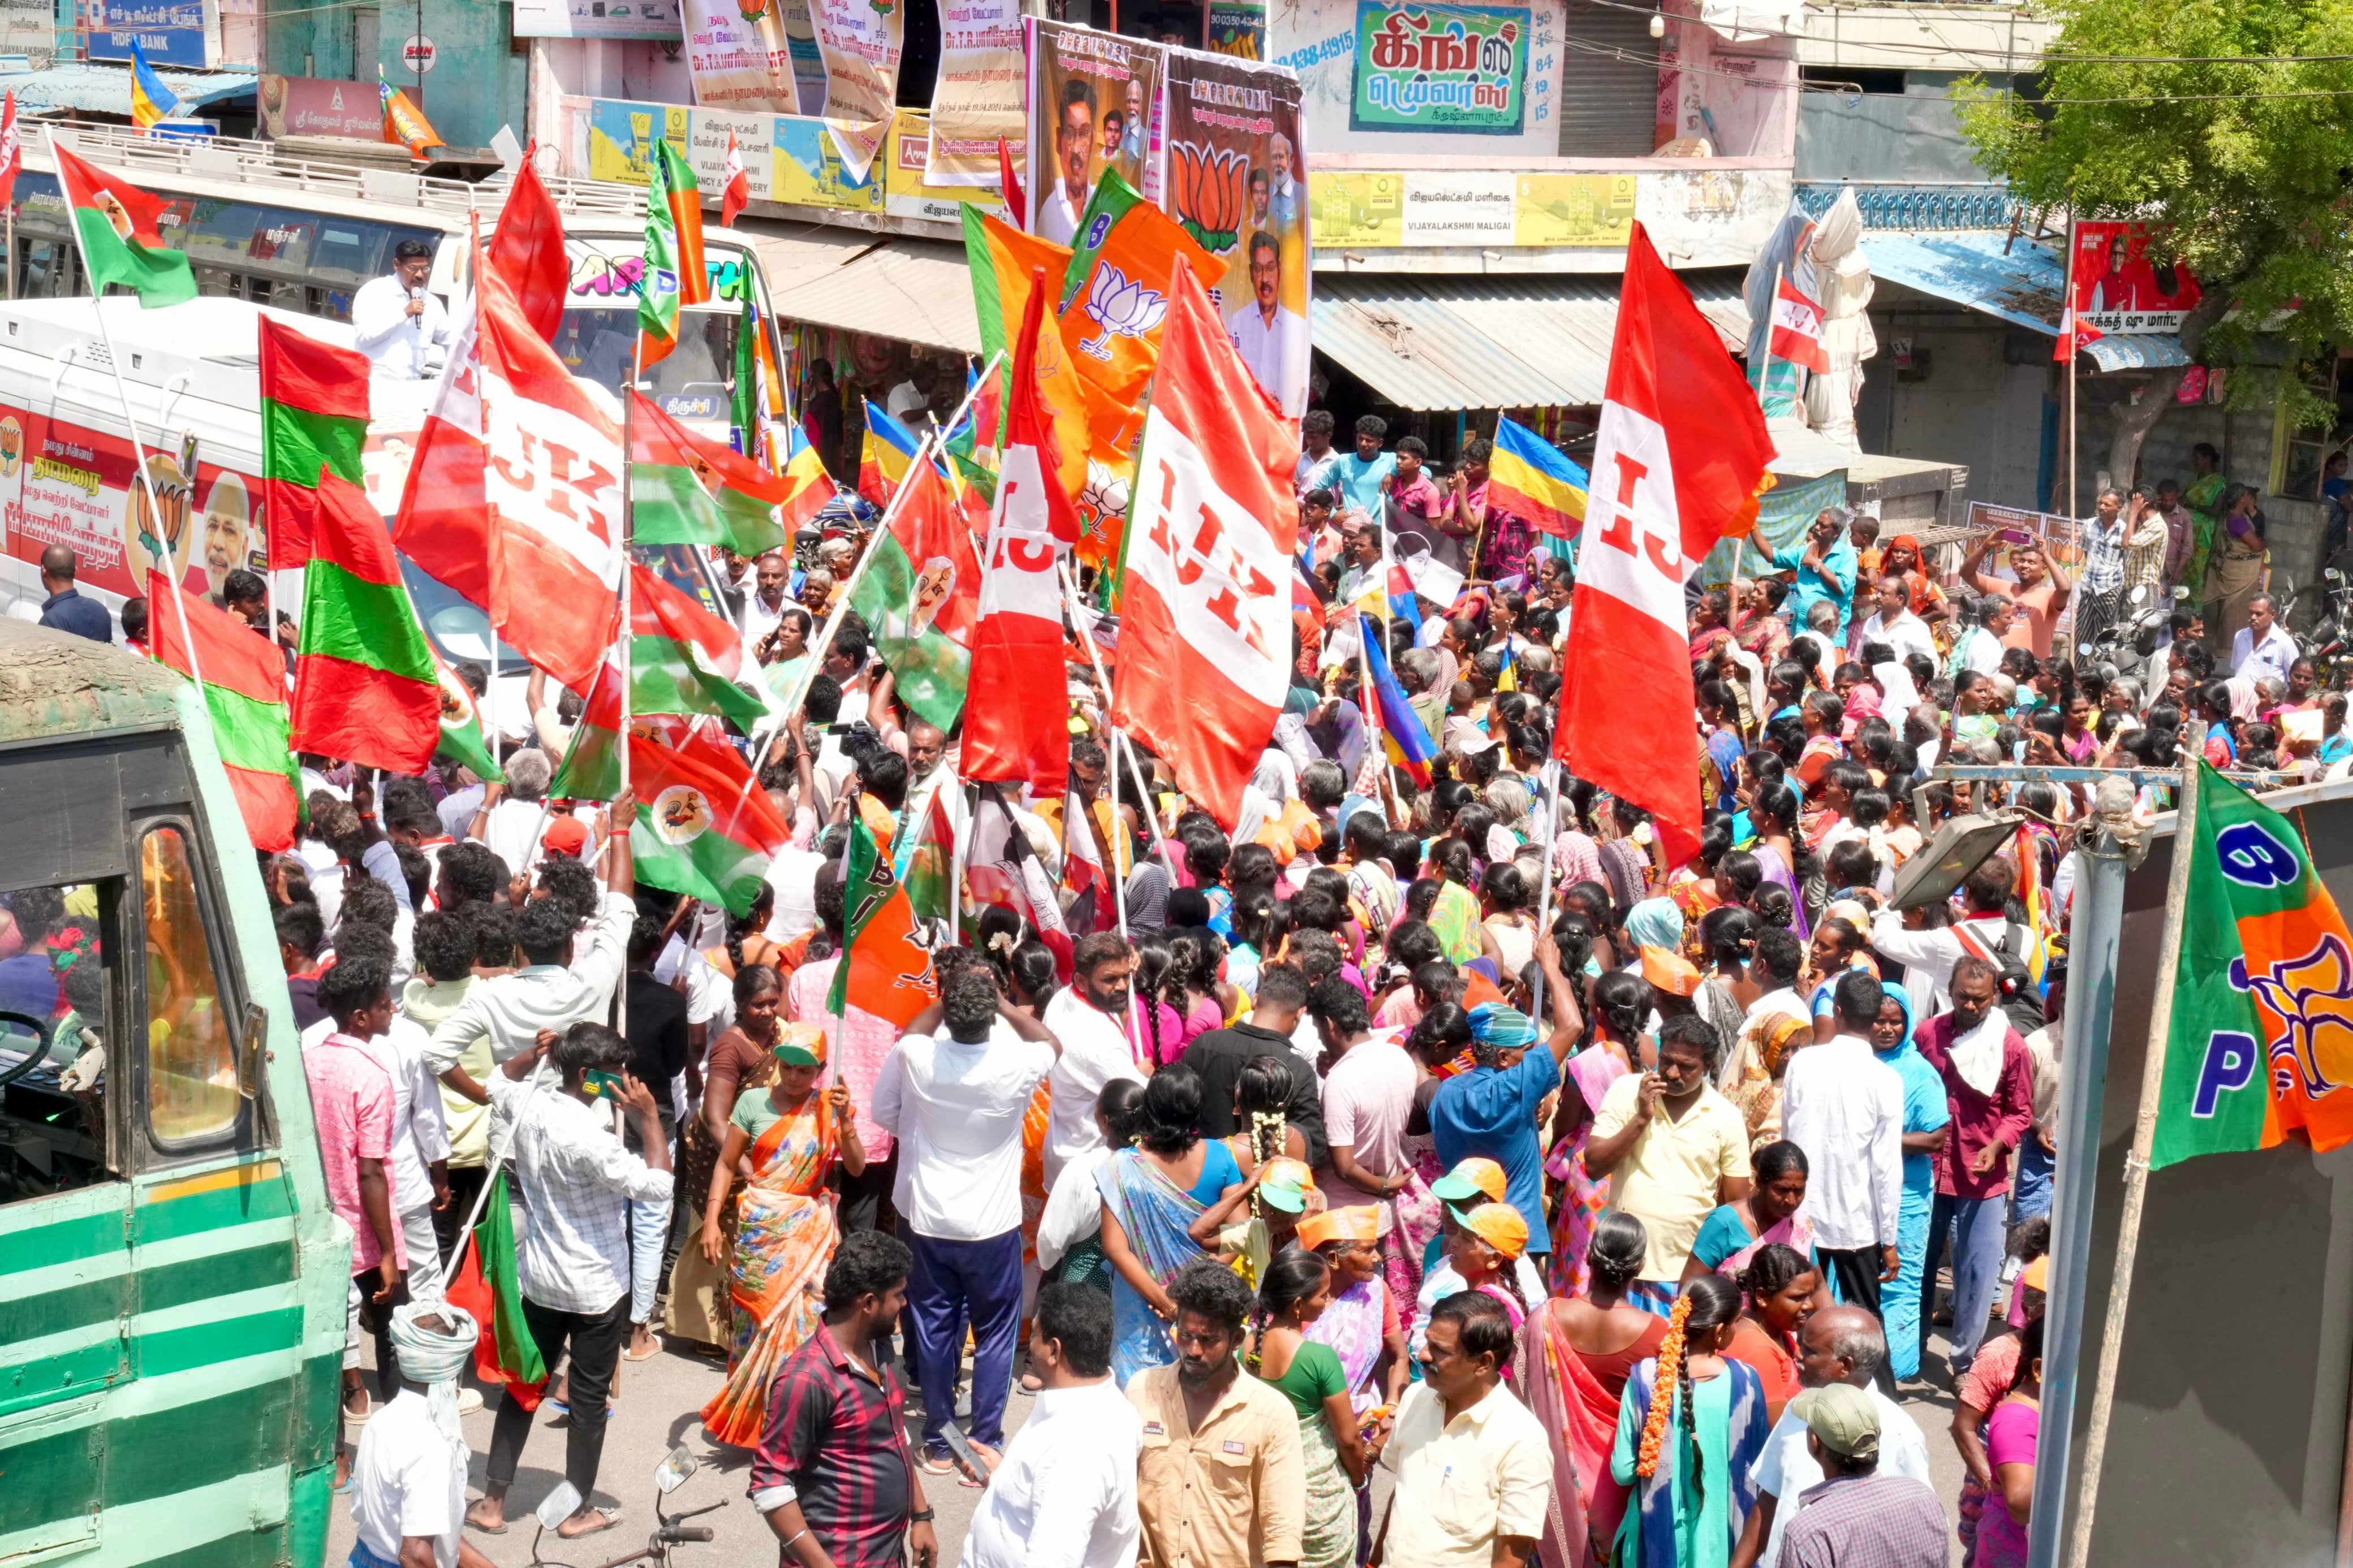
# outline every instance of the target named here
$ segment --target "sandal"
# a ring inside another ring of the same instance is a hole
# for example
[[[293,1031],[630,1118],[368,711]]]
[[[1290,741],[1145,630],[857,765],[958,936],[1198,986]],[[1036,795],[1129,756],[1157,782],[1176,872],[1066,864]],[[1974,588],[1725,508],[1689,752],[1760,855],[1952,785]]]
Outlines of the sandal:
[[[649,1360],[662,1353],[665,1344],[661,1335],[651,1335],[649,1348],[641,1352],[627,1348],[621,1352],[621,1361],[635,1363]]]
[[[931,1450],[925,1449],[916,1461],[919,1468],[926,1475],[940,1476],[961,1475],[961,1468],[951,1456],[943,1454],[935,1457]]]
[[[596,1510],[603,1519],[603,1523],[565,1535],[559,1525],[556,1532],[561,1540],[576,1540],[616,1528],[622,1521],[622,1509],[617,1505],[608,1507],[599,1505]]]

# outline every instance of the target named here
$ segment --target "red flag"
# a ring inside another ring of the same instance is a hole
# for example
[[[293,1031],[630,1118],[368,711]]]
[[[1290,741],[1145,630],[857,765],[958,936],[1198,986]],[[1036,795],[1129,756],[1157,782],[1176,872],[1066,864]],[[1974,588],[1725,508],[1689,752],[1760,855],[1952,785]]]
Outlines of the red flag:
[[[1752,389],[1679,279],[1663,265],[1638,221],[1631,233],[1613,349],[1590,472],[1591,481],[1565,667],[1577,675],[1564,685],[1554,752],[1579,777],[1651,812],[1665,836],[1670,866],[1694,851],[1700,832],[1699,752],[1689,683],[1683,583],[1716,540],[1753,508],[1774,449]]]
[[[395,542],[424,571],[485,610],[506,641],[561,684],[588,689],[611,640],[616,616],[624,457],[619,428],[526,321],[500,272],[483,269],[475,321],[458,322],[447,371],[418,440],[400,509]]]
[[[1289,579],[1298,525],[1293,479],[1299,451],[1295,425],[1282,418],[1242,363],[1198,279],[1181,258],[1171,269],[1167,310],[1139,457],[1122,596],[1121,656],[1113,691],[1113,721],[1175,766],[1180,788],[1231,832],[1239,820],[1242,793],[1271,737],[1288,688],[1292,632]]]
[[[998,142],[999,172],[1003,196],[1008,209],[1008,220],[1013,226],[1026,231],[1028,226],[1028,208],[1007,140],[1000,136]]]
[[[750,195],[747,172],[734,133],[731,131],[726,153],[722,196],[723,208],[722,224],[723,227],[732,227],[736,218],[747,207]]]
[[[2079,322],[2072,298],[2063,304],[2052,356],[2054,363],[2064,363],[2070,362],[2080,348],[2100,339],[2104,334],[2096,329]]]
[[[17,106],[12,89],[5,96],[5,108],[0,108],[0,207],[12,202],[15,181],[22,168],[22,147],[17,118]]]
[[[1056,954],[1059,974],[1066,982],[1071,978],[1075,942],[1064,921],[1053,884],[1038,860],[1033,846],[996,785],[982,785],[975,805],[968,843],[966,876],[974,904],[1007,908],[1036,931],[1039,940]]]
[[[202,595],[190,594],[151,569],[147,581],[150,650],[157,662],[192,677],[200,674],[216,745],[249,837],[257,849],[273,852],[292,848],[299,806],[289,733],[283,665],[274,639],[258,635],[238,616],[212,606]]]
[[[962,763],[964,777],[976,781],[1027,781],[1041,795],[1061,792],[1068,776],[1069,737],[1061,642],[1061,591],[1055,563],[1061,548],[1078,540],[1076,510],[1059,484],[1049,481],[1043,450],[1047,429],[1034,371],[1035,344],[1044,308],[1045,287],[1040,275],[1030,291],[1013,376],[1010,415],[983,575],[967,695]]]
[[[1806,295],[1789,276],[1780,277],[1774,303],[1769,349],[1772,355],[1817,374],[1826,374],[1830,367],[1829,357],[1821,341],[1822,315],[1819,303]]]
[[[1065,793],[1063,817],[1064,843],[1062,889],[1071,896],[1064,912],[1067,925],[1080,936],[1114,928],[1117,918],[1116,903],[1090,814],[1074,785]]]
[[[561,215],[540,181],[528,151],[501,209],[489,247],[489,262],[512,290],[525,320],[543,339],[552,342],[560,326],[569,288],[570,267]]]

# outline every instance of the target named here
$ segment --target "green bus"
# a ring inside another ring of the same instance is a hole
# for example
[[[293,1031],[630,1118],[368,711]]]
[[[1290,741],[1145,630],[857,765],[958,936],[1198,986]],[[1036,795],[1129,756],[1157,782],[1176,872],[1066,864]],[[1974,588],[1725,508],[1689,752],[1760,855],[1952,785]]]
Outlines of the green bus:
[[[197,689],[185,679],[131,652],[0,619],[0,896],[11,912],[0,928],[0,1565],[314,1565],[323,1557],[332,1499],[352,1235],[330,1206],[269,901]]]

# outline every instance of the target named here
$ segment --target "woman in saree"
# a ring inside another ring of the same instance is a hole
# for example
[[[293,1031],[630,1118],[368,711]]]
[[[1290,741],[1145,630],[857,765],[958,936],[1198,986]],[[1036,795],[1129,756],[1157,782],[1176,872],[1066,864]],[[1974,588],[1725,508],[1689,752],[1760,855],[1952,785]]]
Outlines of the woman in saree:
[[[1785,888],[1791,896],[1794,912],[1789,928],[1802,942],[1811,935],[1804,880],[1815,871],[1814,857],[1798,847],[1800,802],[1796,790],[1786,781],[1760,786],[1750,802],[1750,817],[1757,836],[1749,851],[1756,857],[1765,882]]]
[[[1307,1326],[1307,1338],[1331,1347],[1340,1361],[1355,1412],[1361,1420],[1369,1412],[1392,1411],[1409,1381],[1410,1364],[1404,1324],[1382,1272],[1380,1206],[1366,1205],[1331,1210],[1302,1218],[1296,1230],[1299,1244],[1319,1254],[1332,1268],[1332,1294],[1323,1314]]]
[[[1789,585],[1779,577],[1765,577],[1749,582],[1742,592],[1741,608],[1730,625],[1736,645],[1768,667],[1780,658],[1791,637],[1788,622],[1779,614]]]
[[[1589,1240],[1609,1201],[1610,1179],[1588,1174],[1583,1156],[1599,1107],[1609,1086],[1655,1056],[1646,1050],[1641,1026],[1652,1005],[1651,985],[1639,975],[1618,972],[1595,978],[1588,987],[1586,1015],[1592,1026],[1588,1043],[1567,1061],[1553,1129],[1558,1136],[1546,1160],[1546,1170],[1562,1184],[1555,1212],[1547,1287],[1557,1296],[1581,1295],[1588,1286],[1587,1261]]]
[[[2196,594],[2205,582],[2229,485],[2220,471],[2221,453],[2211,444],[2201,442],[2193,447],[2189,456],[2195,477],[2182,489],[2182,501],[2190,513],[2193,529],[2193,543],[2179,581]]]
[[[1198,1130],[1203,1095],[1199,1074],[1179,1063],[1157,1070],[1145,1087],[1136,1147],[1119,1150],[1103,1164],[1096,1179],[1103,1204],[1101,1245],[1113,1271],[1113,1374],[1122,1388],[1140,1371],[1176,1360],[1168,1331],[1177,1310],[1166,1287],[1183,1265],[1204,1253],[1191,1228],[1211,1205],[1241,1191],[1245,1181],[1231,1151],[1221,1142],[1203,1139]]]
[[[738,1093],[728,1116],[728,1133],[710,1181],[702,1232],[702,1255],[713,1268],[730,1264],[723,1223],[738,1161],[748,1161],[752,1179],[733,1199],[736,1216],[731,1276],[734,1324],[727,1383],[701,1412],[705,1430],[715,1442],[746,1447],[757,1445],[765,1424],[766,1393],[786,1359],[812,1334],[821,1317],[823,1277],[839,1238],[828,1178],[837,1160],[849,1177],[861,1175],[866,1163],[846,1086],[839,1081],[820,1093],[815,1086],[824,1060],[824,1036],[816,1026],[795,1025],[772,1052],[779,1068],[765,1092]]]
[[[1815,1310],[1828,1304],[1824,1273],[1804,1254],[1779,1243],[1758,1246],[1739,1279],[1746,1303],[1724,1347],[1724,1355],[1749,1366],[1760,1377],[1767,1423],[1775,1422],[1801,1386],[1799,1334]]]
[[[1780,1086],[1788,1054],[1811,1041],[1815,1026],[1799,1013],[1775,1008],[1751,1017],[1741,1031],[1725,1077],[1728,1081],[1723,1091],[1742,1115],[1753,1148],[1778,1141],[1780,1126]]]
[[[1756,1499],[1753,1468],[1768,1435],[1761,1384],[1752,1368],[1721,1355],[1739,1310],[1740,1290],[1718,1276],[1707,1275],[1683,1285],[1657,1355],[1637,1365],[1622,1396],[1610,1458],[1611,1476],[1631,1494],[1615,1541],[1614,1561],[1623,1568],[1724,1568]]]
[[[1882,575],[1902,575],[1907,580],[1910,609],[1935,631],[1950,612],[1946,598],[1928,569],[1921,545],[1915,536],[1907,533],[1892,536],[1882,552]]]
[[[1773,1243],[1789,1247],[1812,1260],[1814,1229],[1804,1210],[1809,1173],[1808,1159],[1797,1143],[1779,1140],[1757,1149],[1753,1156],[1754,1185],[1749,1195],[1717,1206],[1703,1223],[1682,1278],[1686,1281],[1712,1271],[1736,1282],[1759,1249]]]
[[[1486,954],[1487,942],[1482,939],[1481,904],[1472,889],[1474,880],[1474,854],[1469,843],[1456,837],[1441,840],[1432,862],[1438,874],[1436,900],[1427,917],[1428,926],[1439,937],[1445,959],[1459,967]]]
[[[2248,604],[2261,589],[2267,544],[2265,523],[2252,486],[2233,486],[2225,497],[2204,589],[2204,600],[2218,606],[2207,622],[2226,646],[2248,623]]]
[[[1293,1247],[1272,1260],[1262,1278],[1241,1356],[1244,1368],[1284,1396],[1297,1416],[1305,1481],[1299,1568],[1348,1568],[1355,1561],[1358,1532],[1356,1489],[1364,1485],[1381,1439],[1363,1436],[1342,1363],[1334,1349],[1311,1338],[1309,1331],[1329,1308],[1333,1280],[1331,1267],[1315,1252]]]
[[[715,1172],[734,1170],[719,1163],[737,1099],[765,1090],[776,1080],[781,1063],[774,1053],[786,1036],[779,1015],[785,988],[778,972],[765,963],[747,963],[734,972],[732,984],[733,1022],[711,1045],[703,1059],[703,1096],[699,1113],[681,1127],[677,1179],[689,1197],[709,1192]],[[733,1256],[737,1214],[733,1205],[720,1208],[721,1245],[714,1254],[704,1246],[700,1231],[681,1252],[674,1267],[665,1331],[703,1347],[703,1353],[716,1355],[727,1350],[736,1339],[724,1261]],[[805,1046],[814,1026],[794,1026],[794,1039]]]
[[[1605,1215],[1593,1228],[1582,1262],[1590,1287],[1574,1299],[1555,1298],[1546,1305],[1539,1331],[1520,1336],[1529,1363],[1514,1385],[1553,1438],[1556,1506],[1566,1501],[1581,1515],[1589,1540],[1605,1542],[1616,1538],[1626,1491],[1610,1475],[1610,1456],[1623,1391],[1634,1365],[1657,1353],[1667,1331],[1667,1320],[1626,1300],[1625,1293],[1644,1264],[1648,1237],[1640,1220],[1619,1212]],[[1542,1538],[1538,1552],[1546,1568],[1556,1567]],[[1573,1477],[1573,1486],[1563,1484],[1564,1470]]]
[[[1729,594],[1723,590],[1709,590],[1703,593],[1689,613],[1687,618],[1689,658],[1694,661],[1713,659],[1716,640],[1730,637],[1731,600]]]

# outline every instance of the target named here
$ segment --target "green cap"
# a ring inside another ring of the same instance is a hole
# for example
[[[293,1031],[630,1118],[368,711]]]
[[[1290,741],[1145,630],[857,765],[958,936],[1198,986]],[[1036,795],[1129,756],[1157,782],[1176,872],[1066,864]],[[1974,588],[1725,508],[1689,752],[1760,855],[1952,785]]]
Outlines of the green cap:
[[[1306,1205],[1306,1191],[1301,1187],[1288,1183],[1261,1183],[1256,1194],[1268,1205],[1290,1214],[1303,1214]]]
[[[821,1060],[816,1053],[787,1039],[773,1048],[773,1054],[783,1065],[791,1067],[814,1068],[821,1066]]]
[[[1792,1401],[1788,1408],[1830,1451],[1854,1459],[1876,1459],[1882,1426],[1878,1407],[1868,1392],[1846,1384],[1836,1384],[1801,1391]]]

